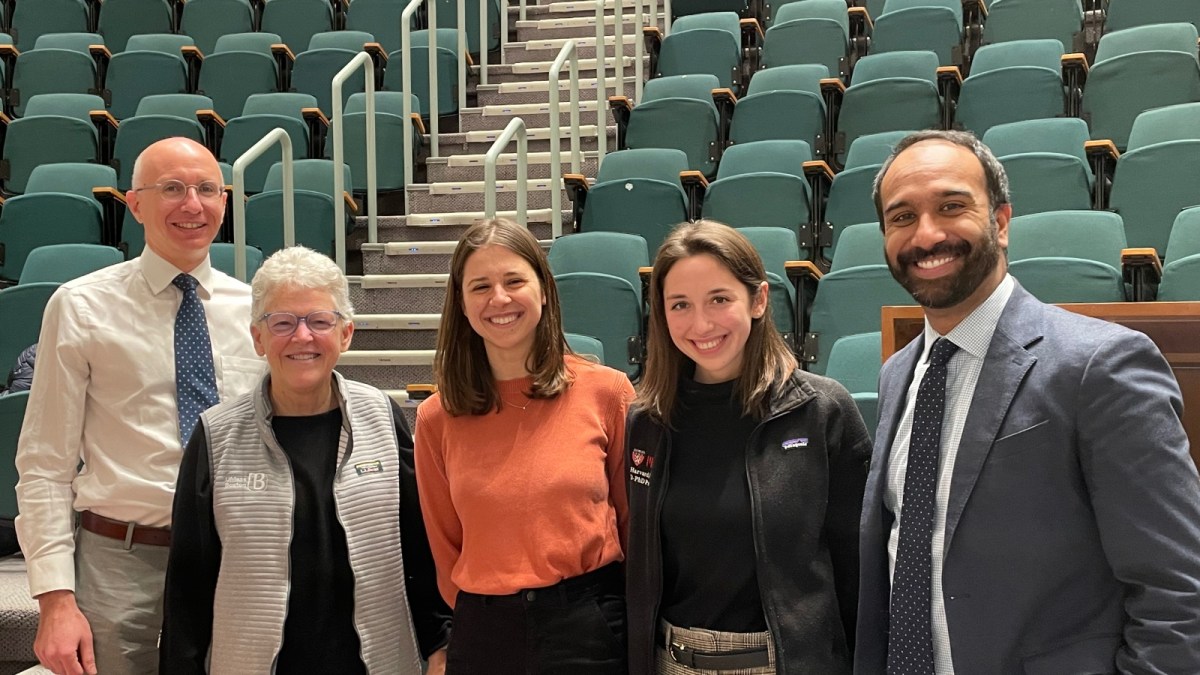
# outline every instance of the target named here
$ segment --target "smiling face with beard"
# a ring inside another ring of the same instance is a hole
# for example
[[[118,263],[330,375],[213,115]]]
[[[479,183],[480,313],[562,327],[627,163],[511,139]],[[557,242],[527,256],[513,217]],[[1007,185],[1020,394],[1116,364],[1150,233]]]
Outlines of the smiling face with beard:
[[[996,287],[1004,277],[1007,265],[1002,252],[1006,248],[1011,207],[1005,203],[993,209],[989,201],[983,167],[973,153],[964,147],[943,140],[928,140],[914,144],[897,155],[880,185],[886,260],[892,275],[926,310],[926,314],[934,328],[944,334],[977,307]]]

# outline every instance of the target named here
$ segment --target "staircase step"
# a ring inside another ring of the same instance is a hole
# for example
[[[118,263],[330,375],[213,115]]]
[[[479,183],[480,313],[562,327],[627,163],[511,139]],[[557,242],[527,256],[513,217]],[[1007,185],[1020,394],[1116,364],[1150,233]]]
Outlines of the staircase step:
[[[595,37],[596,28],[594,15],[589,16],[561,17],[514,22],[517,32],[517,41],[523,41],[560,38]],[[622,23],[624,35],[636,33],[632,14],[626,14]],[[605,34],[613,34],[616,23],[615,17],[610,14],[605,17]],[[649,18],[647,14],[642,21],[648,22]]]
[[[429,182],[482,180],[484,176],[484,164],[485,154],[461,154],[448,157],[431,158],[426,161]],[[545,152],[530,153],[527,159],[527,169],[529,178],[548,178],[550,171],[550,152]],[[499,179],[513,179],[517,178],[516,153],[502,153],[497,159],[496,174]],[[582,152],[580,172],[593,177],[597,169],[597,152]],[[561,170],[563,174],[572,172],[569,158],[568,143],[564,143]]]
[[[488,83],[530,82],[547,81],[553,61],[528,61],[523,63],[502,65],[488,64]],[[605,58],[605,69],[611,81],[616,67],[620,66],[625,76],[636,76],[635,66],[636,60],[633,56],[622,56],[619,64],[612,56]],[[596,58],[581,59],[579,66],[580,80],[590,79],[594,82],[596,70]],[[561,71],[560,82],[569,81],[569,67],[565,66]],[[475,66],[471,71],[473,76],[478,76],[479,67]],[[648,57],[643,58],[643,67],[648,68]]]
[[[496,105],[513,105],[527,103],[548,103],[548,82],[530,82],[495,83],[478,86],[478,106]],[[596,78],[581,78],[580,83],[579,101],[596,101]],[[625,77],[622,95],[632,98],[635,94],[635,77]],[[569,101],[569,81],[564,79],[560,84],[560,101]],[[606,83],[605,99],[613,95],[616,82],[612,77]]]
[[[594,34],[588,37],[540,39],[505,44],[505,63],[519,63],[527,61],[553,61],[557,56],[566,42],[574,40],[576,44],[576,54],[579,59],[595,58],[596,54]],[[623,34],[622,41],[624,48],[622,53],[626,56],[635,56],[637,35]],[[614,35],[605,36],[606,54],[611,57],[612,49],[616,42]]]
[[[372,274],[448,273],[451,255],[458,243],[454,239],[441,241],[407,242],[393,242],[362,245],[364,273]]]
[[[352,345],[355,349],[371,350],[388,349],[435,349],[437,332],[440,321],[440,314],[432,314],[356,314],[354,318],[355,332]]]
[[[447,157],[459,154],[484,154],[490,150],[496,138],[501,132],[497,130],[480,130],[470,132],[439,135],[439,155]],[[545,128],[527,128],[527,135],[528,152],[548,152],[550,148],[549,130]],[[581,125],[580,136],[580,147],[582,151],[595,151],[598,146],[595,136],[595,125]],[[616,149],[616,126],[609,126],[607,148],[611,151]],[[562,132],[562,148],[564,152],[570,151],[567,141],[568,130],[564,128]],[[515,138],[506,150],[515,152],[517,148]]]
[[[368,275],[350,278],[350,299],[357,310],[366,313],[438,313],[442,309],[448,274],[405,274],[401,275]]]
[[[409,212],[414,213],[475,211],[483,209],[485,198],[484,181],[462,181],[430,184],[418,184],[409,186]],[[527,207],[533,209],[541,209],[550,206],[552,188],[547,179],[530,179],[526,181],[527,187]],[[516,209],[518,180],[498,181],[496,187],[496,209]],[[567,202],[566,193],[558,186],[562,194],[563,203]]]
[[[504,105],[490,105],[479,108],[465,108],[460,111],[460,132],[481,131],[502,131],[513,117],[521,117],[528,128],[549,128],[550,114],[548,103],[524,103]],[[596,100],[579,101],[579,121],[581,125],[595,125],[597,121]],[[565,134],[570,124],[570,97],[560,100],[560,111],[559,118],[560,134]],[[604,105],[604,125],[616,124],[606,104]]]

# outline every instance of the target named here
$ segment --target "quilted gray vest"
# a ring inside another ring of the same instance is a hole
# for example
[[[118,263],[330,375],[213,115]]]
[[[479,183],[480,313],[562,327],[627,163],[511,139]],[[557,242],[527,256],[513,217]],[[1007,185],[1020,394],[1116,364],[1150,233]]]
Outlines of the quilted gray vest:
[[[267,376],[256,390],[217,406],[201,415],[209,445],[215,522],[223,550],[215,596],[210,671],[213,675],[260,675],[274,672],[290,594],[289,557],[294,501],[291,467],[272,430]],[[397,443],[391,407],[385,395],[373,387],[344,379],[334,372],[335,385],[343,415],[334,488],[335,504],[346,535],[350,565],[355,579],[354,622],[361,644],[363,660],[369,673],[420,675],[420,657],[406,594],[399,525],[400,504]]]

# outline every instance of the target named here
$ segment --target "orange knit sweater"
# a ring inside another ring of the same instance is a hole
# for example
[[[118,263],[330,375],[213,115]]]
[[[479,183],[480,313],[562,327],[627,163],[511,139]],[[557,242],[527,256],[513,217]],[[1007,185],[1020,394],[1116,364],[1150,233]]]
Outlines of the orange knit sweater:
[[[416,470],[421,504],[443,598],[453,607],[459,590],[488,595],[512,594],[523,589],[546,587],[622,559],[628,516],[624,470],[625,409],[635,393],[625,374],[568,355],[575,382],[558,398],[530,400],[526,395],[531,378],[497,382],[504,404],[499,412],[450,417],[435,394],[418,408],[415,438]]]

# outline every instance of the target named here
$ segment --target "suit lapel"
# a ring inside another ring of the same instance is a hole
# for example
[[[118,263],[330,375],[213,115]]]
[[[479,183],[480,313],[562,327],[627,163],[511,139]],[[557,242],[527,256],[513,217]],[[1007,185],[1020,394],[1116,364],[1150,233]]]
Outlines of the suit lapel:
[[[887,479],[887,468],[896,432],[905,407],[907,391],[911,383],[916,363],[923,351],[923,333],[894,356],[888,368],[890,375],[887,382],[881,383],[881,403],[872,463],[872,471],[873,483],[868,487],[870,498],[869,503],[877,505],[882,512]]]
[[[1045,306],[1017,284],[1000,319],[988,350],[971,403],[956,457],[947,510],[944,551],[949,552],[959,520],[1018,389],[1038,358],[1026,349],[1042,337],[1042,314]]]

